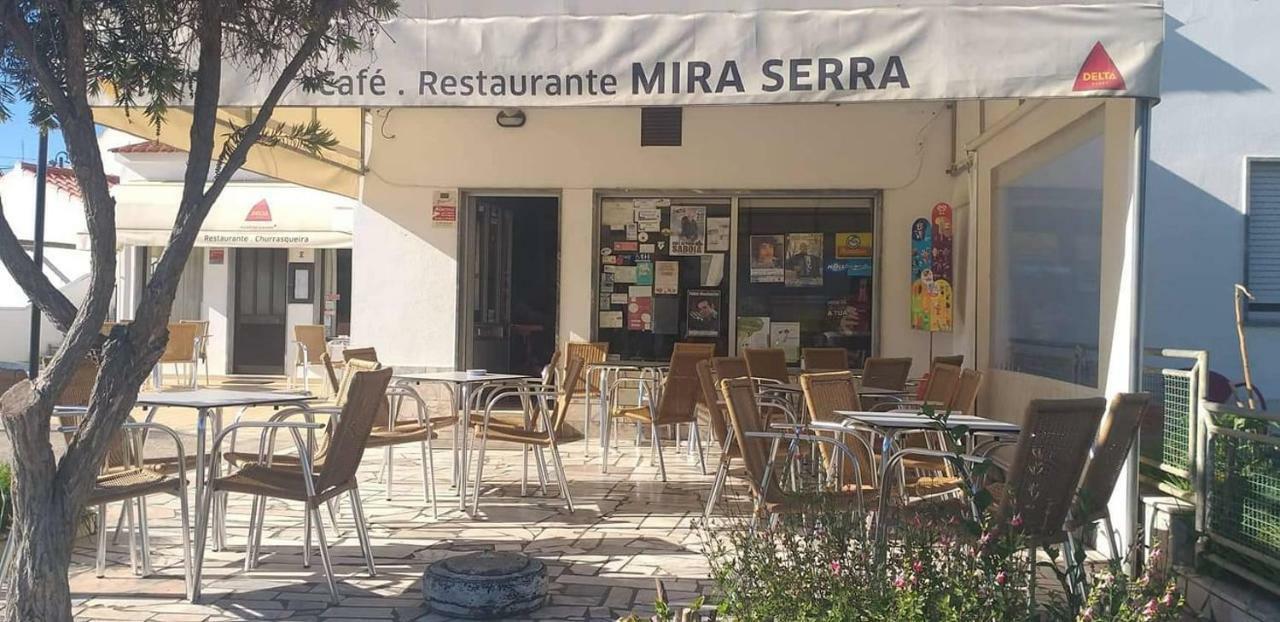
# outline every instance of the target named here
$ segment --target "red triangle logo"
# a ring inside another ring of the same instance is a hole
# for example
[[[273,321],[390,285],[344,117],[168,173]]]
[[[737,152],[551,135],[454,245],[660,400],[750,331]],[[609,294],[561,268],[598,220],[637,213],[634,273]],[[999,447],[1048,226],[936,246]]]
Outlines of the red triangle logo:
[[[1072,91],[1124,90],[1126,86],[1123,77],[1101,43],[1097,41],[1079,70]]]
[[[265,199],[256,203],[247,214],[244,222],[272,222],[272,217],[269,205]]]

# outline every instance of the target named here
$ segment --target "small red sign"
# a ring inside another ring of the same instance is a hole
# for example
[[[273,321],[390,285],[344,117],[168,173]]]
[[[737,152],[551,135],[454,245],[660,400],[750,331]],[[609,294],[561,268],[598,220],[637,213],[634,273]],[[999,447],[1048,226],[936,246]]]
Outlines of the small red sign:
[[[432,209],[432,223],[442,223],[447,224],[452,223],[456,223],[457,219],[457,211],[455,205],[434,205]]]
[[[245,222],[272,222],[272,215],[269,205],[264,198],[252,206],[245,219]]]
[[[1088,55],[1079,71],[1074,84],[1073,91],[1125,90],[1126,85],[1123,77],[1101,43],[1097,42]]]
[[[208,250],[209,265],[223,265],[225,262],[225,249],[217,248],[212,248]]]

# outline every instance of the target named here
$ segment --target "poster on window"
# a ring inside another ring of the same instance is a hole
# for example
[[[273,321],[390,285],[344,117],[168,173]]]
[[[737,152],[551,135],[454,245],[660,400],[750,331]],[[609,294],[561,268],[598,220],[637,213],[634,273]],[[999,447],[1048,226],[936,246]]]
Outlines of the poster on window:
[[[671,208],[671,221],[670,254],[677,256],[700,255],[706,251],[706,208],[701,206],[681,206]]]
[[[835,233],[835,247],[834,252],[836,258],[857,258],[872,257],[872,233]]]
[[[706,250],[709,252],[724,252],[729,250],[731,229],[731,219],[727,217],[711,217],[707,219],[706,244]]]
[[[784,255],[784,235],[753,235],[749,237],[751,255],[750,264],[750,283],[782,283],[784,279],[783,261]]]
[[[911,225],[911,327],[916,330],[931,330],[931,322],[929,316],[928,291],[932,285],[932,245],[931,224],[928,219],[919,218]]]
[[[800,322],[775,322],[770,324],[770,347],[783,350],[789,363],[799,361],[800,345]]]
[[[721,292],[717,290],[690,290],[688,293],[686,337],[716,337],[720,335]]]
[[[653,318],[652,295],[652,288],[647,286],[631,286],[628,290],[627,318],[627,329],[631,331],[651,331]]]
[[[736,324],[736,332],[737,352],[741,353],[746,349],[764,349],[769,347],[770,329],[771,319],[767,317],[751,316],[738,316]]]
[[[655,270],[653,286],[655,295],[677,295],[679,292],[679,262],[675,261],[657,261],[655,264]]]
[[[786,236],[786,258],[784,274],[784,284],[788,287],[815,287],[823,285],[823,246],[821,233],[791,233]]]

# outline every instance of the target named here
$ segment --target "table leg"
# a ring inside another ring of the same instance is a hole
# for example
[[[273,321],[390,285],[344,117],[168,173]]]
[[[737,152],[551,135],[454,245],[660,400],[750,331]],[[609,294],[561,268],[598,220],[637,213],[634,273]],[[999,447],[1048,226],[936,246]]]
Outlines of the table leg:
[[[589,448],[590,444],[589,437],[589,424],[591,416],[591,401],[592,395],[591,386],[591,378],[596,369],[587,369],[585,374],[584,397],[585,406],[584,407],[583,428],[582,432],[584,441],[584,460],[589,458]],[[571,394],[576,387],[568,387],[565,394]]]
[[[214,496],[212,507],[214,512],[215,538],[215,550],[223,550],[226,546],[226,534],[225,521],[226,499],[225,494]],[[212,431],[215,437],[223,430],[222,408],[217,408],[212,411],[213,426]],[[208,468],[211,476],[215,478],[220,475],[220,462],[217,456],[210,456],[211,462]]]
[[[196,478],[194,494],[196,503],[194,505],[198,512],[203,506],[203,497],[206,486],[206,466],[205,462],[206,450],[206,422],[210,412],[206,409],[199,409],[197,413],[196,430]]]
[[[459,509],[465,512],[467,492],[468,463],[469,459],[468,444],[468,439],[470,420],[470,412],[472,387],[471,383],[462,383],[460,390],[461,397],[460,426],[460,441],[458,449],[460,450],[458,460],[460,467],[458,474],[459,481],[458,486]]]

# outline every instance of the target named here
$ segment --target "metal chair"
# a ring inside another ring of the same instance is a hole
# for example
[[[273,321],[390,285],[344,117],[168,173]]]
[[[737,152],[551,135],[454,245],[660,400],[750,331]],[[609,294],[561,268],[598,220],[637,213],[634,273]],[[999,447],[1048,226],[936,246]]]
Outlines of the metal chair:
[[[849,369],[849,355],[847,349],[840,347],[810,347],[801,349],[801,360],[802,368],[806,373],[836,371],[844,371]]]
[[[905,388],[910,372],[913,360],[909,357],[892,358],[878,357],[872,357],[865,360],[861,382],[863,387],[900,391]]]
[[[1112,400],[1094,442],[1092,456],[1086,465],[1068,523],[1069,531],[1079,531],[1096,522],[1102,522],[1112,557],[1117,560],[1122,556],[1111,520],[1108,504],[1142,423],[1147,408],[1151,401],[1151,395],[1146,393],[1117,394]]]
[[[568,360],[562,389],[558,390],[552,385],[519,385],[495,392],[487,401],[484,418],[476,427],[479,447],[476,474],[476,490],[478,491],[482,481],[486,448],[490,439],[522,445],[525,468],[521,481],[522,494],[526,494],[528,454],[533,451],[538,467],[544,495],[547,476],[545,459],[542,454],[542,448],[550,449],[562,495],[569,511],[574,512],[572,495],[559,451],[560,443],[582,439],[579,433],[564,430],[570,404],[570,388],[576,385],[583,366],[582,358]],[[529,406],[524,424],[507,423],[493,419],[494,408],[501,400],[517,396]],[[478,512],[480,496],[477,491],[473,498],[472,513]]]
[[[199,340],[197,354],[197,358],[199,363],[203,364],[205,373],[206,385],[210,385],[210,377],[208,357],[208,342],[210,337],[209,330],[210,321],[204,320],[180,320],[179,324],[192,324],[198,326],[197,335]]]
[[[756,379],[786,383],[790,381],[790,376],[787,366],[785,351],[779,348],[760,349],[746,348],[743,353],[751,377]]]
[[[157,390],[163,388],[163,368],[165,364],[173,365],[177,374],[180,366],[187,366],[187,373],[185,385],[194,388],[197,384],[197,372],[202,338],[199,325],[187,323],[169,323],[168,328],[168,339],[163,353],[153,369],[152,377],[153,385]]]
[[[607,470],[610,433],[617,419],[628,420],[640,426],[651,425],[651,451],[657,453],[662,481],[667,481],[664,456],[658,437],[658,427],[687,424],[692,426],[690,443],[695,443],[700,467],[705,475],[705,458],[698,428],[698,420],[696,411],[699,389],[696,367],[698,361],[708,359],[701,352],[683,352],[673,354],[668,372],[660,382],[653,378],[618,378],[608,392],[614,397],[605,420],[606,429],[601,432],[605,441],[602,468]],[[642,405],[624,406],[617,404],[618,388],[631,383],[640,391]]]
[[[227,436],[240,430],[259,429],[263,437],[258,461],[245,463],[228,475],[218,476],[218,469],[210,469],[198,519],[193,600],[199,600],[205,545],[213,499],[220,493],[241,493],[255,496],[249,524],[249,544],[246,551],[246,569],[256,565],[267,497],[302,502],[305,508],[303,566],[310,564],[312,527],[318,540],[331,602],[339,600],[320,510],[320,506],[346,492],[349,496],[358,537],[370,576],[377,576],[359,492],[356,474],[372,429],[382,410],[392,370],[386,368],[373,371],[358,371],[353,374],[341,415],[329,421],[323,463],[316,466],[314,445],[303,440],[306,433],[325,428],[323,424],[285,420],[282,413],[273,421],[236,423],[220,432],[212,443],[212,455],[219,456],[222,443]],[[296,453],[294,464],[275,464],[275,434],[283,429],[292,436]]]
[[[594,375],[589,367],[591,364],[602,363],[607,359],[609,350],[609,342],[576,342],[570,341],[565,346],[563,360],[567,366],[567,362],[577,358],[584,362],[584,371],[576,386],[572,388],[571,399],[583,398],[585,402],[583,417],[582,433],[585,439],[589,436],[592,413],[591,402],[593,395],[598,396],[606,380],[602,371]],[[584,443],[584,453],[589,451],[590,443]],[[567,369],[561,369],[558,374],[563,377]]]
[[[324,325],[301,324],[294,327],[295,338],[293,342],[295,350],[294,362],[287,379],[287,386],[292,389],[299,379],[299,371],[302,388],[306,391],[310,391],[309,376],[311,366],[333,365],[332,360],[326,356],[328,348]],[[327,374],[332,383],[332,374]]]

